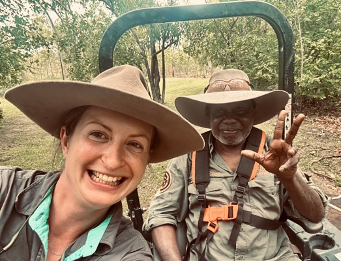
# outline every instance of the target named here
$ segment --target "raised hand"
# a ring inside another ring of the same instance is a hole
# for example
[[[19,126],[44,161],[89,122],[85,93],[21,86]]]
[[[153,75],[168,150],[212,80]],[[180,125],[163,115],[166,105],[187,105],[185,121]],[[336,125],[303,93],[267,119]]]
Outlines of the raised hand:
[[[292,147],[292,143],[305,117],[303,114],[299,114],[295,119],[291,127],[284,140],[282,138],[284,127],[284,123],[287,112],[288,111],[282,110],[279,115],[274,132],[273,140],[271,142],[269,151],[264,154],[259,154],[249,150],[243,150],[241,154],[261,164],[267,171],[277,175],[279,179],[291,179],[295,174],[297,169],[297,165],[299,161],[296,148]]]

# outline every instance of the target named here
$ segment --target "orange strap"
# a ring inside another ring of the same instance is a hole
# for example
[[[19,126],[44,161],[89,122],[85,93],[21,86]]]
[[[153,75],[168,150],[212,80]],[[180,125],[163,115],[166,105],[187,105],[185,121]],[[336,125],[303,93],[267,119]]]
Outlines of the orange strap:
[[[196,176],[195,172],[196,168],[196,151],[193,151],[192,156],[192,164],[191,168],[192,178],[193,184],[196,186],[195,180]]]
[[[208,222],[208,226],[207,228],[215,234],[218,229],[218,225],[217,221],[220,220],[224,221],[237,219],[236,218],[238,213],[238,205],[236,204],[231,203],[228,205],[226,205],[218,207],[211,207],[210,205],[205,209],[203,219],[204,222]]]
[[[262,131],[262,135],[261,140],[259,145],[258,154],[262,154],[266,138],[266,135],[264,131]],[[257,162],[255,162],[254,165],[250,178],[250,181],[255,178],[256,175],[259,167],[259,163]]]

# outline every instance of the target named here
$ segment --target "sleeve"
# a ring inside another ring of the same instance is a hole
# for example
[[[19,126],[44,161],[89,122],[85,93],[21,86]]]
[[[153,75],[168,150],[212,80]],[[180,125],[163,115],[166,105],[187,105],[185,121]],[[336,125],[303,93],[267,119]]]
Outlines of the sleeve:
[[[169,163],[167,169],[164,174],[163,182],[161,188],[157,192],[151,202],[148,216],[143,226],[143,230],[148,232],[154,228],[166,224],[172,225],[176,227],[178,222],[182,221],[187,213],[188,205],[187,189],[188,179],[188,155],[184,155],[173,159]]]
[[[325,209],[325,213],[327,212],[327,208],[328,201],[327,196],[323,193],[321,189],[314,184],[314,182],[309,179],[307,179],[300,169],[299,172],[303,175],[301,176],[312,189],[318,193],[323,204]],[[293,203],[291,199],[289,198],[284,204],[284,210],[286,213],[288,215],[292,217],[306,219],[301,215],[300,215],[298,211],[295,208]]]
[[[8,203],[9,199],[9,198],[13,198],[11,202],[16,200],[15,199],[16,195],[21,191],[19,190],[23,188],[16,188],[15,180],[19,180],[19,179],[17,174],[21,174],[25,172],[21,169],[16,167],[10,167],[0,166],[0,209],[1,209],[6,199]]]

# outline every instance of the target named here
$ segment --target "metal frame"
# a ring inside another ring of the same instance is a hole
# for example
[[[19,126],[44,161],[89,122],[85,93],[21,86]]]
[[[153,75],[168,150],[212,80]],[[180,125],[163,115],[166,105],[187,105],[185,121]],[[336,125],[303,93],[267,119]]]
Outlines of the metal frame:
[[[104,35],[101,42],[99,52],[99,66],[100,72],[105,71],[113,66],[113,53],[116,43],[123,33],[132,28],[141,25],[160,23],[188,21],[221,18],[244,16],[255,16],[263,19],[271,25],[277,35],[279,55],[279,73],[278,88],[287,92],[293,95],[294,83],[294,42],[292,30],[286,18],[277,8],[270,4],[259,1],[234,1],[230,2],[209,4],[185,6],[151,8],[135,10],[122,15],[109,26]]]
[[[222,18],[246,16],[253,16],[261,18],[268,22],[275,31],[278,41],[278,54],[279,64],[278,75],[278,89],[287,91],[291,97],[286,107],[290,109],[287,117],[285,121],[284,134],[286,134],[292,123],[292,96],[294,88],[294,42],[292,30],[286,18],[277,8],[270,4],[259,1],[233,1],[229,2],[186,6],[148,8],[135,10],[124,14],[115,20],[107,29],[103,36],[99,50],[99,68],[101,72],[113,67],[114,52],[115,46],[120,37],[128,30],[136,26],[157,23],[165,23],[187,21]],[[135,224],[135,228],[141,231],[141,218],[142,211],[140,206],[133,204],[139,202],[138,193],[135,191],[126,198],[130,208],[130,216]]]

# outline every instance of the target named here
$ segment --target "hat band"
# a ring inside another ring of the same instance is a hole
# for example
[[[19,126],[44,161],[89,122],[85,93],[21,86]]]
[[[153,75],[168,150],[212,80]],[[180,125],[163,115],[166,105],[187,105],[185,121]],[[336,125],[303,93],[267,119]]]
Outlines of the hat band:
[[[245,90],[250,91],[251,89],[249,82],[245,80],[241,79],[232,79],[230,80],[225,81],[223,80],[217,80],[209,84],[206,93],[218,92],[227,91],[243,91]]]

